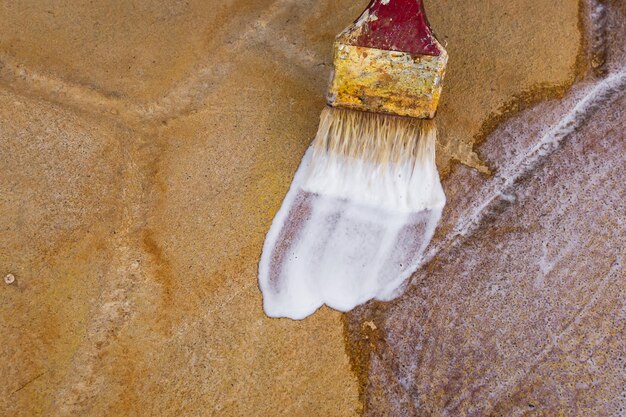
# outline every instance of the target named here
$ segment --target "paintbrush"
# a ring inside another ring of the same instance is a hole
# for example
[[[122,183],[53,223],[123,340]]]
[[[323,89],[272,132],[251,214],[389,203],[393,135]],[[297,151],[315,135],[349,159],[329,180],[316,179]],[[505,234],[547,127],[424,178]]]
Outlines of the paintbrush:
[[[421,0],[374,0],[356,22],[337,37],[334,46],[334,67],[327,98],[328,106],[323,110],[317,134],[305,156],[267,235],[259,265],[259,280],[266,315],[274,317],[304,318],[324,304],[341,311],[347,311],[371,299],[390,300],[401,293],[408,278],[416,269],[439,221],[445,200],[435,162],[436,130],[433,119],[438,105],[447,58],[446,52],[433,35],[428,25]]]
[[[427,21],[422,0],[374,0],[357,20],[338,36],[334,44],[334,67],[327,97],[328,107],[323,111],[319,128],[313,144],[314,152],[304,187],[308,191],[327,194],[361,203],[405,211],[416,211],[433,206],[438,195],[433,195],[432,178],[424,178],[433,170],[425,147],[434,146],[436,131],[434,122],[430,121],[435,115],[439,101],[448,54],[434,36]]]

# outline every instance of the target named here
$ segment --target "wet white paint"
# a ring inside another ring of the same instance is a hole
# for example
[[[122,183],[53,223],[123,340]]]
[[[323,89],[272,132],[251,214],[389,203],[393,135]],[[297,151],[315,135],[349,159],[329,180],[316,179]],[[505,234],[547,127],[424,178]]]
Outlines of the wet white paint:
[[[346,175],[346,167],[331,169],[327,172],[343,172],[344,176],[336,178],[325,185],[331,192],[311,192],[310,185],[311,173],[321,161],[314,158],[314,146],[306,152],[289,191],[268,232],[259,266],[259,282],[263,295],[264,310],[268,316],[303,319],[324,304],[339,311],[347,311],[372,299],[387,301],[400,295],[407,280],[417,267],[439,221],[445,200],[434,161],[434,134],[423,139],[431,142],[423,145],[428,152],[420,153],[412,176],[395,178],[387,177],[390,187],[378,189],[381,184],[374,181],[374,189],[367,189],[363,184],[363,177]],[[390,190],[405,190],[407,184],[413,184],[424,194],[414,206],[407,205],[396,194],[384,199],[379,198]],[[339,191],[353,195],[345,180],[351,182],[359,193],[378,192],[382,193],[357,201],[343,197]],[[421,186],[418,176],[422,176],[422,182],[429,182],[427,187]],[[394,207],[396,201],[404,203]],[[354,164],[355,169],[363,168]]]

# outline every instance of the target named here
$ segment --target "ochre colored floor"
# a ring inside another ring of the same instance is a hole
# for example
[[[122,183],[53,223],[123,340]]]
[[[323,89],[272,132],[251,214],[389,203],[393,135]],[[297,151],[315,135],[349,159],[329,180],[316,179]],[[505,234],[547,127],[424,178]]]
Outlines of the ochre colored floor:
[[[3,5],[0,9],[0,275],[15,274],[14,284],[0,284],[0,414],[15,416],[151,416],[155,415],[306,416],[395,415],[393,398],[379,387],[393,365],[394,340],[387,351],[378,349],[373,340],[385,340],[381,324],[371,341],[364,339],[363,329],[372,329],[363,310],[347,317],[325,308],[301,322],[265,318],[256,281],[257,263],[265,235],[302,156],[316,130],[330,68],[333,37],[359,14],[368,1],[294,0],[161,1],[100,2],[78,5],[72,1],[26,1]],[[451,55],[438,121],[440,130],[438,165],[448,179],[463,172],[476,186],[487,182],[505,159],[475,146],[512,114],[544,99],[560,96],[585,74],[593,58],[585,49],[594,41],[588,3],[571,0],[559,2],[532,0],[462,2],[446,0],[426,2],[431,24]],[[442,377],[433,383],[440,395],[421,410],[414,404],[415,415],[435,415],[447,389]],[[447,186],[451,207],[461,207],[466,189]],[[443,241],[454,221],[444,221],[438,239]],[[441,275],[458,267],[448,260]],[[419,380],[409,388],[424,389],[426,382]],[[609,2],[623,19],[624,9]]]

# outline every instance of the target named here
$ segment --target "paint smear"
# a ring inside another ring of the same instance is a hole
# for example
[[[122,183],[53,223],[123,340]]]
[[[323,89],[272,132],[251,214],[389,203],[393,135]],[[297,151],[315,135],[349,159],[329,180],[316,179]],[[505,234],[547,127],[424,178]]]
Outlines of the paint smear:
[[[418,146],[420,150],[412,153],[414,166],[407,175],[391,175],[391,173],[407,172],[406,163],[375,165],[364,176],[364,162],[362,158],[352,160],[325,155],[319,153],[320,134],[326,135],[330,129],[325,123],[343,117],[338,113],[328,120],[323,112],[319,131],[313,145],[307,151],[284,201],[274,220],[266,238],[259,266],[259,282],[262,293],[265,313],[271,317],[305,318],[324,304],[344,312],[373,299],[389,301],[402,293],[406,281],[416,269],[440,219],[445,200],[434,161],[435,133],[421,136]],[[424,190],[421,199],[407,198],[406,185]],[[329,175],[325,187],[320,186],[320,167]],[[354,189],[364,198],[355,198]],[[352,168],[360,174],[353,176]],[[399,189],[399,193],[388,193]]]

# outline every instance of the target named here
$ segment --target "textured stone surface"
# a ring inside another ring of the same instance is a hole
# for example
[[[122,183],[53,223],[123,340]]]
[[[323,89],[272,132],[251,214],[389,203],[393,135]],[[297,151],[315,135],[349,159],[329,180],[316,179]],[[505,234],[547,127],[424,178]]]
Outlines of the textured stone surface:
[[[437,117],[440,130],[440,150],[438,156],[439,169],[447,174],[451,160],[479,168],[484,172],[489,170],[473,151],[474,144],[484,139],[485,135],[508,115],[537,101],[563,92],[573,81],[579,70],[582,35],[579,30],[579,13],[582,2],[570,0],[557,3],[542,1],[499,1],[461,2],[450,0],[426,2],[428,16],[437,36],[447,49],[450,55],[444,90]]]
[[[0,10],[1,32],[0,47],[4,53],[27,67],[59,76],[69,81],[92,87],[109,96],[133,99],[156,99],[194,72],[194,66],[207,57],[216,46],[245,31],[246,23],[253,21],[271,4],[271,0],[246,1],[228,0],[215,4],[202,1],[185,1],[163,2],[137,1],[111,3],[107,2],[81,2],[35,1],[6,2]]]
[[[619,195],[606,192],[621,185],[615,163],[621,142],[601,125],[582,125],[574,137],[511,191],[518,199],[461,243],[446,249],[460,212],[494,183],[470,168],[456,167],[446,181],[450,207],[435,244],[441,250],[427,269],[417,274],[408,296],[383,307],[368,305],[349,317],[347,351],[340,314],[325,309],[303,322],[265,319],[256,282],[256,267],[264,235],[315,130],[328,79],[333,37],[361,12],[368,1],[235,0],[223,2],[125,2],[117,4],[25,1],[0,6],[0,275],[15,274],[14,284],[0,283],[0,410],[2,415],[259,415],[345,416],[359,413],[362,399],[372,415],[438,415],[442,409],[468,410],[469,405],[507,415],[528,400],[545,416],[574,404],[582,413],[600,404],[592,395],[572,397],[572,392],[592,387],[615,396],[603,406],[617,404],[623,319],[619,314],[621,264],[616,262],[615,241],[624,238],[610,213],[619,213]],[[440,112],[439,167],[449,172],[454,160],[485,170],[472,148],[507,112],[569,87],[580,68],[579,7],[577,1],[444,2],[425,2],[432,24],[452,55]],[[491,169],[500,170],[533,143],[532,135],[557,121],[593,84],[593,79],[563,101],[552,101],[518,116],[522,127],[500,129],[478,150]],[[588,43],[616,45],[591,56],[598,74],[621,70],[624,7],[615,1],[613,20],[597,15]],[[575,196],[602,214],[603,229],[576,210],[564,211],[563,218],[582,223],[580,228],[549,223],[554,193]],[[601,201],[573,186],[574,178],[612,199]],[[557,243],[579,235],[580,246],[561,256]],[[548,261],[542,284],[535,287],[537,262],[543,255]],[[616,127],[624,117],[615,101],[606,118]],[[602,158],[610,163],[595,176],[583,175]],[[493,397],[486,379],[506,376]],[[553,230],[553,245],[543,246],[534,239]],[[499,251],[521,257],[508,263],[493,255]],[[503,345],[495,348],[491,331],[505,334]],[[547,211],[541,228],[531,215]],[[415,359],[417,345],[430,352]],[[577,263],[573,256],[579,253],[590,261]],[[527,308],[532,295],[538,310]]]
[[[354,415],[358,409],[357,385],[345,354],[340,314],[326,310],[303,323],[265,318],[256,281],[256,267],[264,235],[290,181],[290,177],[316,126],[322,98],[311,91],[328,76],[288,61],[267,45],[264,27],[286,5],[245,2],[220,6],[220,23],[202,17],[216,7],[204,3],[205,14],[190,10],[180,18],[167,8],[147,2],[132,13],[103,7],[61,7],[55,18],[59,31],[27,23],[48,15],[43,4],[5,6],[2,21],[3,73],[0,132],[1,162],[0,272],[16,274],[16,283],[0,287],[2,415]],[[125,55],[134,54],[163,54],[163,60],[143,75],[122,65]],[[169,86],[179,59],[195,61],[180,86]],[[164,15],[163,27],[154,27],[151,10]],[[192,43],[210,33],[223,41]],[[145,102],[153,93],[158,99]]]
[[[624,259],[626,196],[624,185],[624,145],[626,138],[626,55],[619,39],[626,31],[626,10],[617,3],[595,9],[587,23],[589,31],[611,33],[600,42],[606,50],[605,68],[590,68],[586,79],[577,83],[563,99],[547,101],[520,113],[502,125],[477,149],[497,173],[486,180],[464,167],[457,167],[444,182],[448,201],[439,232],[430,246],[430,261],[417,272],[404,296],[388,304],[371,303],[352,312],[347,320],[352,348],[363,374],[366,415],[423,416],[496,416],[529,415],[622,416],[626,414],[626,357],[626,292]]]
[[[92,308],[99,300],[121,230],[123,213],[119,209],[122,196],[125,159],[120,141],[129,139],[128,131],[121,127],[104,123],[88,116],[81,117],[45,102],[17,96],[3,90],[0,94],[0,190],[0,274],[13,273],[16,281],[0,290],[1,356],[0,374],[2,382],[0,405],[4,415],[39,415],[59,384],[71,369],[72,358],[85,340],[93,313]]]

